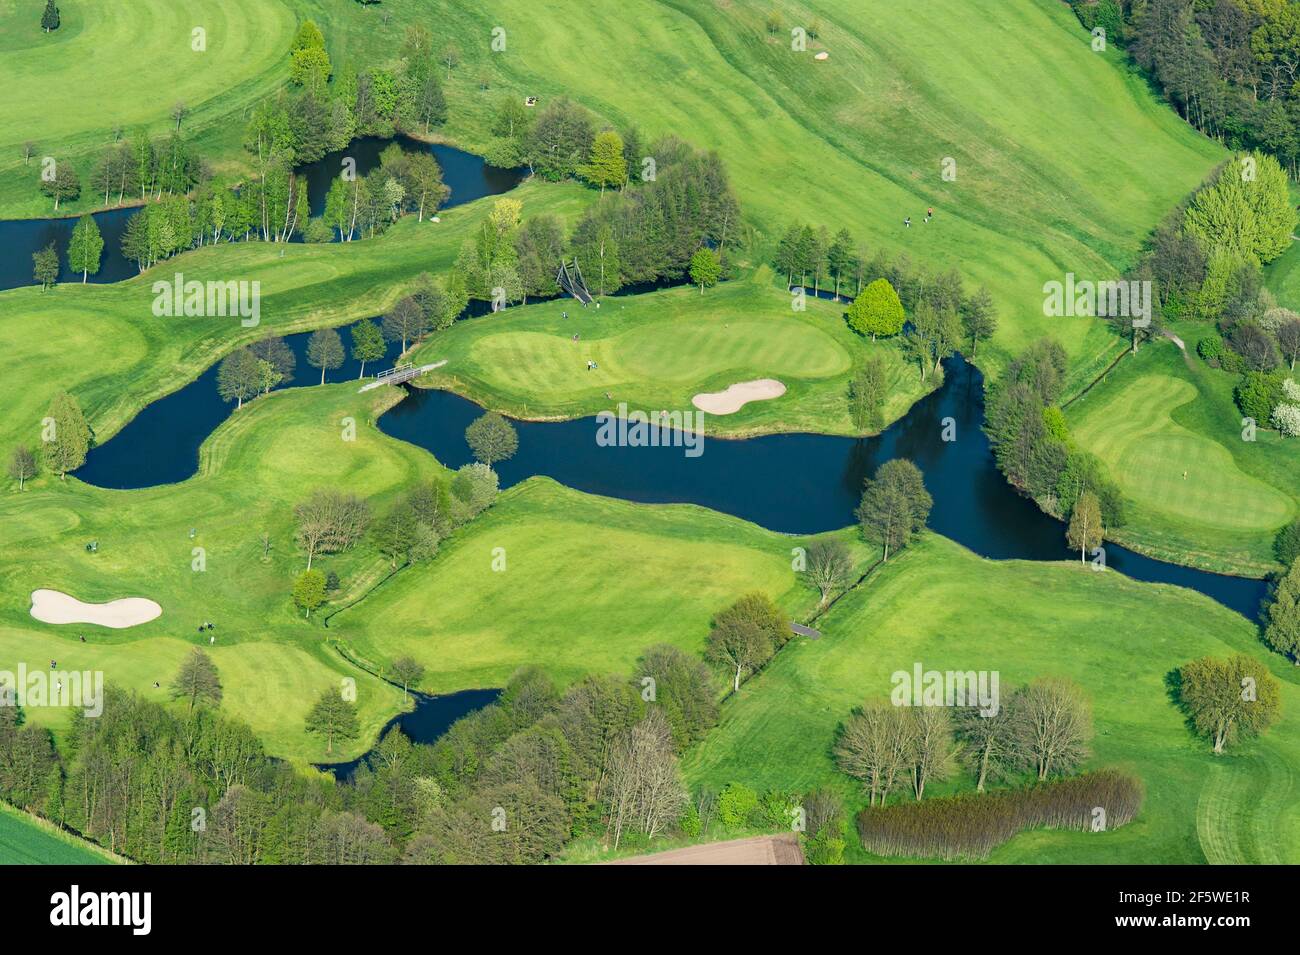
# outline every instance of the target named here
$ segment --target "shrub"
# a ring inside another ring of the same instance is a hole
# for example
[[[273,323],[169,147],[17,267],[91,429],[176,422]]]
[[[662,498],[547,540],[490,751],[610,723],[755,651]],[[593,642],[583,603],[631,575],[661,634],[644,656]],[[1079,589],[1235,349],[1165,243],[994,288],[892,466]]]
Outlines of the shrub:
[[[1134,819],[1142,804],[1142,791],[1138,779],[1109,769],[1026,788],[902,803],[886,807],[864,809],[857,817],[859,835],[866,850],[884,856],[914,856],[946,859],[986,859],[991,851],[1024,829],[1049,828],[1092,831],[1100,820],[1106,829],[1119,828]],[[1104,810],[1104,817],[1097,816],[1096,809]]]
[[[768,828],[790,830],[795,819],[795,812],[801,808],[798,795],[780,790],[769,790],[760,797],[759,808],[764,826]]]
[[[822,828],[815,837],[805,840],[805,857],[808,863],[814,865],[840,865],[844,864],[845,837],[845,825],[843,820],[837,819]]]
[[[1259,423],[1270,422],[1274,406],[1282,399],[1282,387],[1280,378],[1275,374],[1266,372],[1252,371],[1246,373],[1235,389],[1235,400],[1243,414],[1252,418]]]
[[[702,826],[698,809],[693,802],[688,802],[684,811],[678,821],[678,827],[681,833],[690,838],[696,838],[701,834]]]
[[[742,828],[749,824],[751,817],[758,805],[758,797],[754,790],[742,784],[730,783],[720,793],[718,801],[718,813],[723,825],[730,829]]]
[[[1204,360],[1213,365],[1218,365],[1223,357],[1225,350],[1222,338],[1215,333],[1201,338],[1197,345],[1197,354]]]
[[[1285,436],[1292,437],[1300,436],[1300,404],[1284,403],[1275,406],[1271,415],[1270,420],[1274,427]]]

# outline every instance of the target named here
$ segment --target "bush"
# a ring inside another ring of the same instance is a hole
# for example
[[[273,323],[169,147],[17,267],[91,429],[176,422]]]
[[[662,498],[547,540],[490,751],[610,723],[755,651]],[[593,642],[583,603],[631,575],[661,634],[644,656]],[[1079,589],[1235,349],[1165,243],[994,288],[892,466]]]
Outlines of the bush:
[[[730,829],[738,829],[749,825],[751,817],[758,806],[758,797],[754,790],[742,784],[730,783],[720,793],[718,801],[718,815],[724,826]]]
[[[1022,831],[1035,828],[1050,828],[1092,831],[1098,820],[1095,810],[1104,809],[1104,828],[1114,829],[1133,821],[1142,804],[1142,791],[1138,779],[1109,769],[1026,788],[902,803],[886,807],[864,809],[857,817],[859,835],[866,850],[883,856],[911,856],[946,859],[986,859],[991,851]]]
[[[780,790],[769,790],[762,795],[759,801],[759,808],[765,829],[791,830],[796,811],[801,808],[798,795]]]
[[[1243,414],[1252,418],[1259,424],[1270,422],[1273,409],[1283,397],[1281,377],[1273,372],[1250,371],[1246,373],[1235,389],[1234,396],[1239,408]]]
[[[1197,345],[1197,354],[1204,360],[1213,365],[1218,365],[1223,357],[1225,350],[1222,338],[1215,333],[1201,338]]]
[[[693,839],[700,836],[702,827],[698,809],[693,802],[688,802],[686,808],[678,821],[678,828],[683,835]]]
[[[844,861],[844,852],[846,845],[844,820],[835,819],[822,827],[814,837],[805,839],[805,857],[808,863],[814,865],[842,865]]]

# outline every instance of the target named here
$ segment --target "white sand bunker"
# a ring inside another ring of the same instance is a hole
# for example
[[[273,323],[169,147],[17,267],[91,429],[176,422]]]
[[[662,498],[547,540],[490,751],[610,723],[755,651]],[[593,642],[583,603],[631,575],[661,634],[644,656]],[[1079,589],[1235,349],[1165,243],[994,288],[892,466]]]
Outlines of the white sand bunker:
[[[702,411],[715,415],[727,415],[735,412],[751,401],[768,400],[779,397],[786,392],[786,386],[780,381],[773,379],[760,379],[733,384],[722,392],[696,394],[692,400],[693,404]]]
[[[100,604],[85,603],[67,594],[55,590],[40,589],[33,591],[31,614],[34,618],[45,623],[60,624],[90,623],[117,629],[122,629],[148,622],[160,616],[163,610],[157,602],[146,598],[132,597],[119,599]]]

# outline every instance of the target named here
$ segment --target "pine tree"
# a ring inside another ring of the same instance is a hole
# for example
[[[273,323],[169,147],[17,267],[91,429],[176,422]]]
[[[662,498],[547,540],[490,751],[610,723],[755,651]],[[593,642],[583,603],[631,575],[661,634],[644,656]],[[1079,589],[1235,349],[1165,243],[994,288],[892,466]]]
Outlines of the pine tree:
[[[47,33],[59,28],[61,22],[60,13],[54,1],[55,0],[47,0],[47,2],[41,18],[41,26]]]

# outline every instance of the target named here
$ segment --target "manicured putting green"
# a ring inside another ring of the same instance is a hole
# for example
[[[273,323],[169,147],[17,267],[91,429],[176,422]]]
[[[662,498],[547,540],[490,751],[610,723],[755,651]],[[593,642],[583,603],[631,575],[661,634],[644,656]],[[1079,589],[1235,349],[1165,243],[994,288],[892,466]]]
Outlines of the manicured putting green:
[[[1218,443],[1179,425],[1170,418],[1174,410],[1198,397],[1197,388],[1188,381],[1161,374],[1148,374],[1130,381],[1120,390],[1110,391],[1102,400],[1090,401],[1072,425],[1072,434],[1080,446],[1104,460],[1125,495],[1141,507],[1164,513],[1180,521],[1201,524],[1214,529],[1269,531],[1281,525],[1293,512],[1293,504],[1285,494],[1240,470],[1229,453]]]

